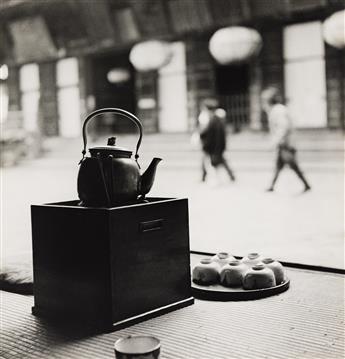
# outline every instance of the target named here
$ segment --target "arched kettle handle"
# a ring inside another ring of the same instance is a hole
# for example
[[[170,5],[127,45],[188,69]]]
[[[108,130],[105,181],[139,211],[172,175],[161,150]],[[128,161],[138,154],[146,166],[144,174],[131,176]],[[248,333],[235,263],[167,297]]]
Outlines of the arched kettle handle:
[[[88,122],[94,117],[101,114],[106,113],[110,113],[122,115],[127,118],[129,119],[136,124],[139,129],[139,138],[136,146],[135,157],[136,162],[139,157],[138,152],[142,139],[142,125],[140,121],[136,116],[129,112],[125,110],[118,108],[103,108],[98,110],[94,111],[87,116],[84,122],[82,131],[83,133],[83,139],[84,147],[82,153],[83,156],[81,161],[83,160],[86,154],[87,139],[86,128]]]

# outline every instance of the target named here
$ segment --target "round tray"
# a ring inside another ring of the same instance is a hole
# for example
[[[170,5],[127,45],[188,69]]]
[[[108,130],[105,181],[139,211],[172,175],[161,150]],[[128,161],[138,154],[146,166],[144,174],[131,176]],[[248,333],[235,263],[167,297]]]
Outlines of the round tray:
[[[222,301],[235,301],[252,300],[267,297],[281,293],[285,291],[289,288],[290,282],[289,278],[285,278],[284,282],[280,284],[270,288],[257,289],[253,290],[244,290],[242,287],[232,288],[225,287],[219,284],[215,284],[206,286],[197,284],[192,281],[192,292],[195,298],[207,300]]]

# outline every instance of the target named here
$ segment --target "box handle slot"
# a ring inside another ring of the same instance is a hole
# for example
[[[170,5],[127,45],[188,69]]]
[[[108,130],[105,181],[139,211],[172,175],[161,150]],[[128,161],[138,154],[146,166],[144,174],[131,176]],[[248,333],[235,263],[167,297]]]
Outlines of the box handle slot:
[[[139,227],[141,232],[146,232],[158,230],[162,229],[163,225],[163,219],[158,219],[156,220],[149,221],[143,222],[141,222]]]

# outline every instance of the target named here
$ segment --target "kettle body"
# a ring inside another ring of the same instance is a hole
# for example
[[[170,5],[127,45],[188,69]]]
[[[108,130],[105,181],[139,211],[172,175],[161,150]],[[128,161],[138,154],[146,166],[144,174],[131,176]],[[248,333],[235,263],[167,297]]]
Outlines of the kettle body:
[[[80,163],[77,184],[79,198],[84,206],[109,207],[133,203],[139,198],[143,199],[152,187],[154,180],[157,165],[161,159],[159,158],[154,158],[145,173],[141,175],[139,165],[137,161],[139,156],[138,153],[142,138],[142,127],[140,121],[132,114],[124,110],[116,108],[105,108],[93,112],[85,119],[83,127],[83,136],[84,142],[83,157]],[[86,156],[86,147],[87,143],[86,126],[90,119],[100,114],[109,112],[122,115],[130,119],[136,124],[139,129],[139,139],[136,148],[134,159],[131,157],[133,152],[115,145],[115,137],[110,137],[106,146],[93,147],[89,149],[90,156]]]

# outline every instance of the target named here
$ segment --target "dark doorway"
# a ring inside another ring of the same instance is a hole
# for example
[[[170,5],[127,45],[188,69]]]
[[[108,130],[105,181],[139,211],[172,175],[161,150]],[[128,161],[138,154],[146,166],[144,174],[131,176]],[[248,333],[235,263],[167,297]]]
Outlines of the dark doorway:
[[[97,109],[107,107],[115,107],[123,109],[130,112],[135,113],[136,108],[135,89],[135,72],[129,61],[129,52],[119,53],[93,58],[92,63],[93,82],[95,99]],[[100,134],[112,132],[131,132],[135,130],[135,126],[128,120],[121,116],[104,115],[97,120],[97,132]]]
[[[249,123],[249,65],[245,64],[241,64],[239,65],[217,66],[215,70],[216,78],[216,89],[220,100],[220,104],[226,111],[228,120],[233,126],[235,132],[239,131]]]

